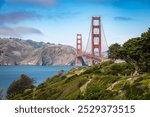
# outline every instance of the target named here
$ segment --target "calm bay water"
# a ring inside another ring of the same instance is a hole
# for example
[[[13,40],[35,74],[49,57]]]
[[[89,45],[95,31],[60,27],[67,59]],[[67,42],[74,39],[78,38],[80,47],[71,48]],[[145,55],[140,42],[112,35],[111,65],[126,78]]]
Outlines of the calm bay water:
[[[64,70],[66,72],[70,70],[72,68],[76,66],[0,66],[0,89],[1,87],[4,91],[4,96],[6,93],[7,89],[11,83],[15,80],[17,80],[20,76],[20,75],[24,74],[29,76],[30,77],[35,79],[36,80],[36,84],[34,85],[37,85],[45,80],[49,77],[50,77],[55,74],[61,70]]]

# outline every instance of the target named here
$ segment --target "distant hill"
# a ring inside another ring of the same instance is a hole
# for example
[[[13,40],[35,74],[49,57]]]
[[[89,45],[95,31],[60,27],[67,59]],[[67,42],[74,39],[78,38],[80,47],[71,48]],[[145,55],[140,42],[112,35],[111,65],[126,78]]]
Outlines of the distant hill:
[[[7,39],[3,38],[4,39],[0,39],[0,65],[68,65],[74,63],[75,59],[75,50],[73,47],[66,45],[58,45],[47,43],[41,42],[37,42],[30,40],[26,40],[11,38]]]
[[[28,44],[36,48],[40,48],[44,47],[46,43],[42,42],[37,42],[30,40],[22,40],[20,41],[24,41],[24,43]]]

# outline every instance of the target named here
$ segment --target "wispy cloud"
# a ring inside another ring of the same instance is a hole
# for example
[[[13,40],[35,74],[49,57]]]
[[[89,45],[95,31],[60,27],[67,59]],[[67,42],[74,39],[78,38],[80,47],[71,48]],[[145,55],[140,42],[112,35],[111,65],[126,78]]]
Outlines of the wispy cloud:
[[[118,21],[129,21],[134,20],[132,18],[128,17],[117,16],[113,18],[115,19],[113,20]]]
[[[5,27],[0,27],[0,35],[7,36],[20,36],[18,37],[30,34],[41,34],[43,33],[39,30],[34,28],[28,27],[17,27],[13,28]]]
[[[39,18],[39,14],[38,16],[35,12],[29,12],[24,11],[20,12],[16,12],[6,13],[4,14],[5,13],[1,14],[0,15],[0,25],[9,24],[15,24],[25,20],[29,20],[30,18],[30,20],[34,18]]]
[[[6,2],[13,3],[17,3],[30,4],[38,5],[45,6],[51,6],[57,3],[55,2],[58,0],[6,0]]]

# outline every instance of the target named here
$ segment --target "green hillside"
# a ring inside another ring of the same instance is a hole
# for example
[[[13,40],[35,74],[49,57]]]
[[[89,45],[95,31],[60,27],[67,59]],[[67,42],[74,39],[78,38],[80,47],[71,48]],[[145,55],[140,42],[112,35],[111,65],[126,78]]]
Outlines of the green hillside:
[[[42,100],[57,100],[61,99],[66,100],[71,99],[90,99],[94,100],[121,99],[150,99],[150,74],[148,73],[141,74],[133,76],[132,77],[132,72],[133,70],[129,67],[127,63],[119,63],[107,62],[103,62],[103,63],[90,67],[85,68],[73,69],[63,76],[62,73],[60,73],[50,78],[45,81],[38,86],[34,88],[25,90],[23,94],[19,94],[9,99],[19,99],[23,100],[27,99]]]

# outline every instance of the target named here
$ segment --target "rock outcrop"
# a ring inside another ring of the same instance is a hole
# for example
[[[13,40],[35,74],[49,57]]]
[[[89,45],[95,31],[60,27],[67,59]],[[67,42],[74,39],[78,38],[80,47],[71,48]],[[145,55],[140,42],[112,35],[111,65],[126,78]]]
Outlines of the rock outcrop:
[[[12,38],[10,39],[0,39],[0,65],[70,65],[74,63],[75,59],[75,50],[73,47],[66,45],[58,45],[47,43],[41,42],[37,42],[30,40],[12,39]]]

